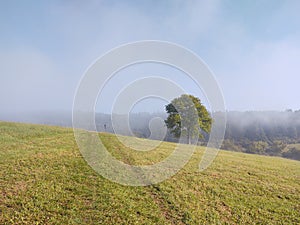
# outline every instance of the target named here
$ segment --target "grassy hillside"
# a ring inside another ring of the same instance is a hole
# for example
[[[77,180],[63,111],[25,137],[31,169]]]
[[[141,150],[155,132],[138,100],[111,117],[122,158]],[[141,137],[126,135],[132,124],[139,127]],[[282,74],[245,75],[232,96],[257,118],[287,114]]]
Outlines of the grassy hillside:
[[[211,167],[203,172],[197,172],[198,164],[203,153],[203,148],[199,147],[189,163],[175,176],[159,184],[146,187],[129,187],[110,182],[97,174],[86,164],[79,151],[75,142],[72,130],[63,128],[0,122],[0,224],[218,224],[300,224],[300,162],[281,158],[260,156],[233,152],[221,151]],[[99,134],[102,140],[115,157],[132,164],[149,164],[157,162],[170,153],[175,143],[164,143],[155,151],[145,152],[136,152],[126,148],[119,143],[114,135],[108,134]]]

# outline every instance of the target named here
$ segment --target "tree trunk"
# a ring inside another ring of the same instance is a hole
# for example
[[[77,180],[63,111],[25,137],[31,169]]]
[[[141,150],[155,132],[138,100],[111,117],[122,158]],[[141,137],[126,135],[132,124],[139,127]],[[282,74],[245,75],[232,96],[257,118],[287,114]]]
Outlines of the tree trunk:
[[[187,131],[187,144],[191,144],[190,130],[188,128]]]

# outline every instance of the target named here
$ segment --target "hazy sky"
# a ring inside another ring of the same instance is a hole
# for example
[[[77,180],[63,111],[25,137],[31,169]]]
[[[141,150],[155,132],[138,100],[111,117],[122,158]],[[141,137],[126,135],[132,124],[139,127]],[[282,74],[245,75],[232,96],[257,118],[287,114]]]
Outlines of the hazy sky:
[[[112,48],[128,42],[153,39],[174,42],[190,49],[200,56],[209,66],[214,73],[223,92],[227,110],[271,110],[300,109],[300,12],[300,1],[256,0],[237,1],[223,0],[195,1],[177,0],[129,1],[61,1],[8,1],[2,0],[0,6],[0,112],[44,111],[71,110],[77,85],[88,66],[97,58]],[[117,93],[122,83],[116,78],[116,83],[111,82],[107,96]],[[190,81],[182,81],[191,94],[199,94]],[[103,112],[112,101],[104,97],[98,108]],[[172,71],[162,70],[166,77],[181,82]],[[145,72],[142,76],[155,73],[159,73],[159,67]],[[145,71],[146,65],[143,70],[139,69],[135,70],[133,77],[138,77],[138,72]],[[127,70],[126,84],[129,79]]]

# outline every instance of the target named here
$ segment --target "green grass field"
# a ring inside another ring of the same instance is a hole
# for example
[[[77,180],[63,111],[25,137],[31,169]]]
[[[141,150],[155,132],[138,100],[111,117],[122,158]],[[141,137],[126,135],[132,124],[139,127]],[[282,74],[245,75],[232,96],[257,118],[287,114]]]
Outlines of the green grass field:
[[[254,155],[225,151],[220,151],[217,158],[209,168],[203,172],[198,172],[198,164],[204,151],[203,147],[198,148],[190,161],[181,171],[171,178],[159,184],[145,187],[132,187],[119,185],[103,178],[90,168],[80,154],[71,129],[56,127],[0,122],[0,224],[154,224],[300,224],[300,162],[281,158]],[[170,153],[175,143],[164,143],[155,151],[145,153],[133,151],[124,147],[119,143],[114,135],[104,133],[100,135],[102,141],[115,157],[129,163],[136,164],[151,164],[159,161]]]

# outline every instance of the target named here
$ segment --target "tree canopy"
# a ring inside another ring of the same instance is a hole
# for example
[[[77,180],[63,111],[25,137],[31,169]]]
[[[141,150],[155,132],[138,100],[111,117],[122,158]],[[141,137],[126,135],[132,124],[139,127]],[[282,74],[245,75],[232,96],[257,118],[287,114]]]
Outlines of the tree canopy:
[[[172,100],[170,104],[166,105],[166,111],[169,115],[165,121],[167,127],[170,131],[175,137],[179,137],[183,134],[186,138],[188,143],[190,144],[192,139],[199,138],[203,138],[203,132],[209,133],[211,129],[212,119],[209,113],[203,104],[202,104],[200,99],[192,95],[183,94],[179,97]]]

